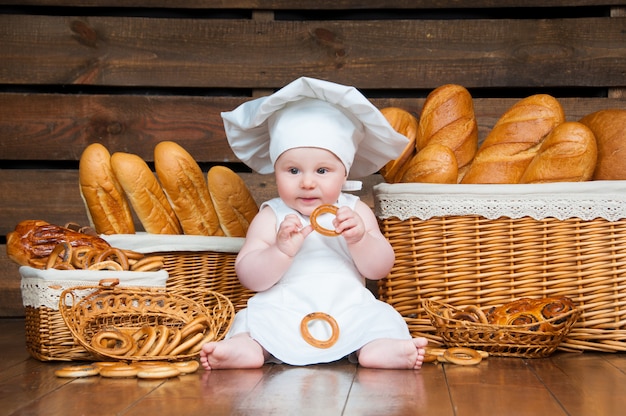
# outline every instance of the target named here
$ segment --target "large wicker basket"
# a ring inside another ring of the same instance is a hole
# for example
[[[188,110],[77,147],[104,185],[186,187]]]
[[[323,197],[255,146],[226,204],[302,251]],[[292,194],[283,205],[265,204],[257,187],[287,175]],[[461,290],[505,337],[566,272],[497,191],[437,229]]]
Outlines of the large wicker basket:
[[[203,319],[208,324],[196,334],[201,335],[202,342],[194,341],[197,346],[205,342],[222,340],[231,325],[235,314],[233,306],[227,297],[212,291],[202,291],[198,296],[201,302],[197,302],[179,294],[175,294],[163,289],[151,288],[121,288],[117,286],[120,281],[101,281],[98,286],[68,288],[61,295],[59,308],[67,326],[76,340],[96,358],[135,361],[148,361],[189,359],[199,354],[199,348],[193,349],[184,348],[180,353],[171,355],[117,355],[106,350],[93,348],[92,339],[100,330],[134,333],[145,327],[155,328],[162,326],[172,329],[182,329],[188,324],[193,325],[197,318]]]
[[[146,254],[163,256],[165,269],[169,274],[167,289],[174,293],[178,293],[198,301],[197,295],[205,290],[218,292],[228,297],[237,311],[247,306],[247,301],[254,293],[241,285],[235,272],[234,263],[240,248],[243,244],[245,238],[180,235],[158,235],[143,233],[139,233],[132,235],[115,235],[103,236],[112,246],[133,250]]]
[[[626,185],[624,181],[533,185],[474,185],[380,184],[374,187],[376,212],[382,231],[395,249],[396,262],[389,275],[379,282],[379,297],[393,306],[405,318],[413,335],[422,335],[436,342],[442,342],[421,304],[424,299],[439,300],[453,306],[496,306],[524,297],[568,296],[577,304],[583,313],[558,348],[575,351],[626,351]]]
[[[543,323],[554,323],[555,331],[543,332],[534,330],[538,323],[533,323],[521,325],[497,325],[482,323],[477,323],[450,318],[456,311],[463,310],[438,301],[424,300],[423,306],[437,333],[448,347],[467,347],[485,351],[494,356],[529,358],[542,358],[551,355],[560,344],[580,315],[580,309],[573,309],[565,314],[540,322]]]
[[[24,266],[19,269],[21,277],[21,287],[23,303],[25,308],[25,336],[27,350],[33,357],[41,361],[55,361],[92,360],[93,356],[78,342],[74,338],[66,324],[59,309],[59,302],[61,294],[64,290],[76,286],[96,285],[102,278],[108,278],[113,275],[119,278],[122,286],[137,286],[165,288],[167,276],[166,271],[138,273],[134,272],[91,271],[79,270],[42,270]]]

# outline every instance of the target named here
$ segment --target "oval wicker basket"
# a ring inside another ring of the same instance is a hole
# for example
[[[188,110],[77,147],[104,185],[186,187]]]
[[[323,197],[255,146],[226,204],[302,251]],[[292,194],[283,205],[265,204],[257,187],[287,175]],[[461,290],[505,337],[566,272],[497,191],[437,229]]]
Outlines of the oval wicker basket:
[[[463,309],[437,301],[425,299],[422,304],[437,333],[448,347],[467,347],[485,351],[494,356],[533,358],[547,357],[553,353],[567,334],[582,312],[576,308],[564,314],[538,323],[551,323],[556,329],[550,332],[543,332],[530,329],[537,326],[538,322],[521,325],[498,325],[479,323],[448,318]]]
[[[101,359],[123,360],[132,361],[179,360],[192,358],[199,353],[199,348],[191,348],[174,355],[116,355],[100,348],[94,348],[91,341],[94,336],[102,330],[124,332],[131,335],[147,326],[155,328],[163,324],[169,329],[181,329],[199,318],[204,317],[208,320],[201,331],[203,342],[222,340],[232,324],[235,312],[230,300],[219,293],[211,291],[199,291],[196,301],[184,296],[166,291],[162,289],[118,287],[116,279],[110,281],[101,281],[97,287],[73,287],[62,292],[60,299],[59,306],[63,319],[73,336],[88,352]]]

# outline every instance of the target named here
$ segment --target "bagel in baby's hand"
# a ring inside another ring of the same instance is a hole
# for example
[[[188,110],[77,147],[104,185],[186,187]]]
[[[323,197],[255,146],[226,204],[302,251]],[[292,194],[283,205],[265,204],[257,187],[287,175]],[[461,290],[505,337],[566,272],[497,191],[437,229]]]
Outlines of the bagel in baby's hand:
[[[224,234],[229,237],[245,237],[249,226],[259,209],[255,201],[244,182],[239,175],[230,169],[224,166],[215,166],[208,170],[207,179],[208,191]]]

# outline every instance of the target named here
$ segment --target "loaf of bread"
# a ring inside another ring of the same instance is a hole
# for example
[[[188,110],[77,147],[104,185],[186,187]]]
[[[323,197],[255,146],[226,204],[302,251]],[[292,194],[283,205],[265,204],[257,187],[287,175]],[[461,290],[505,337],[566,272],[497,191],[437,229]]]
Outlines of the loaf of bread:
[[[558,125],[565,121],[564,112],[558,100],[548,94],[536,94],[528,97],[517,102],[502,115],[479,148],[471,165],[461,182],[471,184],[507,184],[519,183],[524,172],[537,153],[545,137]]]
[[[214,166],[208,172],[207,177],[208,189],[222,229],[225,235],[229,237],[245,237],[250,224],[258,212],[258,206],[241,177],[230,169],[224,166]]]
[[[446,146],[436,143],[431,143],[419,151],[408,163],[408,167],[404,171],[401,182],[439,183],[453,184],[457,182],[458,173],[456,156],[452,150]]]
[[[7,255],[11,260],[20,265],[33,267],[43,269],[50,254],[59,243],[67,243],[73,247],[79,247],[86,246],[101,250],[110,249],[110,245],[103,239],[97,236],[81,233],[65,227],[54,225],[42,220],[26,220],[18,223],[14,230],[7,235]]]
[[[427,96],[420,115],[417,133],[417,146],[418,150],[424,149],[429,144],[436,143],[450,148],[454,153],[457,160],[457,167],[462,168],[470,163],[474,157],[478,146],[478,128],[475,116],[472,97],[466,88],[455,84],[446,84],[435,89]]]
[[[180,145],[171,141],[164,141],[157,144],[154,150],[155,169],[159,180],[181,225],[184,234],[191,235],[224,236],[217,213],[212,202],[204,175],[194,158]]]
[[[584,117],[579,121],[588,127],[593,132],[597,142],[598,154],[596,166],[593,176],[593,180],[622,180],[626,179],[626,110],[618,109],[608,109],[606,110],[599,110]]]
[[[528,329],[535,331],[548,332],[552,332],[561,328],[565,322],[567,318],[559,319],[558,317],[565,315],[575,308],[571,298],[564,297],[551,297],[540,299],[522,298],[493,309],[486,314],[488,322],[495,325],[522,325],[533,324]],[[550,322],[544,322],[553,318],[557,318]]]
[[[84,202],[91,226],[100,234],[134,234],[135,230],[131,209],[123,189],[113,173],[110,162],[110,153],[103,144],[95,143],[86,147],[81,156],[79,164],[79,192]]]
[[[159,234],[181,234],[182,232],[178,219],[156,177],[144,160],[137,155],[120,152],[116,152],[111,157],[111,165],[114,173],[125,192],[137,216],[148,233]]]
[[[520,183],[572,182],[586,181],[591,179],[596,166],[597,154],[596,140],[591,130],[581,123],[572,121],[563,123],[555,127],[544,140],[537,154],[530,163],[520,179]]]
[[[387,107],[380,110],[392,127],[398,132],[406,137],[409,141],[401,155],[396,159],[390,161],[380,169],[380,173],[385,181],[389,183],[393,183],[400,182],[403,174],[402,170],[406,168],[409,161],[414,157],[417,152],[416,138],[417,136],[418,122],[417,118],[407,111],[401,108],[395,107]]]

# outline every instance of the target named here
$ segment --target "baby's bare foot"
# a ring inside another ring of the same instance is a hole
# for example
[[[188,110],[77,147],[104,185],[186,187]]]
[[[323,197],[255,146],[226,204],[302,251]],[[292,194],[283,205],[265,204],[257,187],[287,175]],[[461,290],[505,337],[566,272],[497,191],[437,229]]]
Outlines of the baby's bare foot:
[[[371,368],[392,369],[420,369],[424,360],[425,348],[428,342],[426,338],[418,337],[410,340],[382,339],[373,341],[361,348],[358,356],[360,365]]]
[[[248,336],[242,334],[224,341],[216,342],[210,342],[204,345],[200,352],[200,361],[205,370],[225,369],[234,368],[259,368],[265,363],[265,354],[263,348],[255,341]]]

